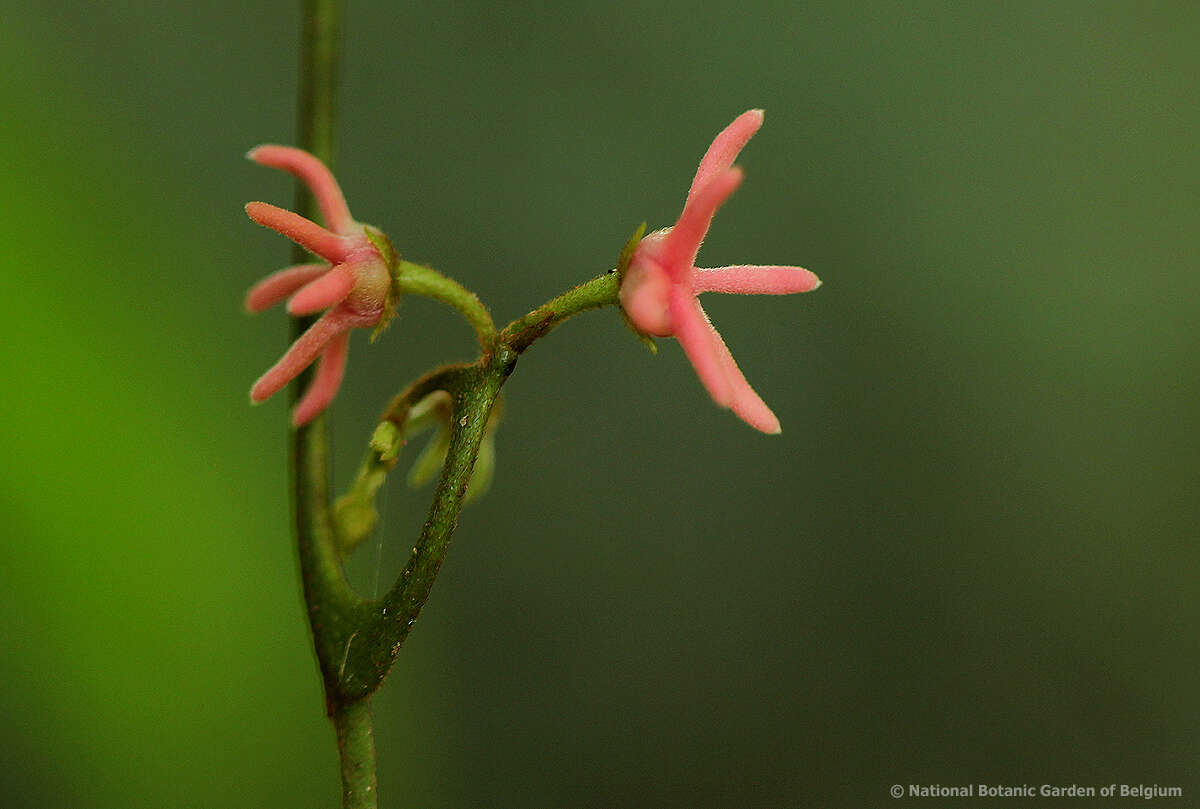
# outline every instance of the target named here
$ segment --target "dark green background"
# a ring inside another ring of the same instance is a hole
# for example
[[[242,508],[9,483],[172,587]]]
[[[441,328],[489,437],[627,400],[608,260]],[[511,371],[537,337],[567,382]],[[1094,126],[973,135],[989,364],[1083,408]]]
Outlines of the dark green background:
[[[768,122],[741,158],[749,180],[717,218],[702,264],[796,262],[819,272],[826,286],[807,297],[711,299],[706,303],[750,380],[782,419],[784,435],[766,439],[711,405],[674,341],[651,358],[608,310],[573,321],[525,356],[509,384],[494,490],[466,513],[429,606],[376,704],[384,807],[840,807],[953,804],[887,797],[891,783],[1156,783],[1184,787],[1183,807],[1200,796],[1198,461],[1200,455],[1198,37],[1196,3],[402,3],[349,2],[338,171],[356,216],[385,228],[408,258],[431,263],[475,289],[503,322],[610,266],[633,225],[672,223],[704,146],[738,112],[761,105]],[[0,325],[0,534],[0,805],[47,807],[330,807],[337,803],[336,763],[299,602],[286,513],[284,402],[247,408],[247,387],[284,349],[284,316],[241,314],[243,289],[288,260],[285,241],[247,222],[240,206],[251,198],[291,204],[291,182],[240,158],[259,141],[293,142],[298,13],[291,3],[0,2]],[[413,300],[377,347],[358,336],[335,417],[338,481],[346,481],[383,402],[424,368],[470,356],[471,333],[449,314]],[[386,586],[422,520],[427,492],[386,489],[385,541],[362,550],[352,574],[365,592]]]

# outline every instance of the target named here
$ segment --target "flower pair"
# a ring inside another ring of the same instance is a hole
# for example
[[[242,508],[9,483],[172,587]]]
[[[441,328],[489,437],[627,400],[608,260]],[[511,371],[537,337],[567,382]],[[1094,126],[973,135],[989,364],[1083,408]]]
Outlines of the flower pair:
[[[810,291],[820,286],[820,279],[808,270],[790,266],[737,265],[710,269],[695,268],[694,261],[716,211],[741,183],[744,173],[732,163],[763,122],[762,110],[751,110],[739,116],[715,138],[700,163],[681,214],[675,226],[647,235],[637,246],[621,278],[620,301],[631,322],[642,332],[660,337],[676,337],[710,395],[718,405],[730,409],[752,427],[769,434],[780,433],[779,420],[748,383],[696,297],[705,292],[748,294],[787,294]]]
[[[279,232],[324,260],[283,269],[255,285],[246,296],[246,309],[257,313],[289,297],[287,309],[291,315],[304,316],[327,310],[251,388],[251,401],[263,402],[317,360],[316,374],[292,414],[293,425],[302,426],[324,410],[335,396],[345,370],[350,330],[381,325],[391,312],[394,294],[388,260],[395,257],[381,232],[353,220],[333,175],[317,158],[300,149],[266,144],[251,151],[248,157],[258,163],[290,172],[308,185],[321,210],[326,227],[268,203],[250,202],[245,209],[252,220]],[[715,138],[700,163],[677,224],[642,238],[621,270],[620,302],[633,325],[645,334],[676,337],[713,400],[764,433],[779,433],[780,422],[744,378],[728,349],[697,300],[699,293],[784,294],[811,291],[821,284],[816,275],[796,266],[739,265],[708,269],[694,267],[695,257],[717,210],[741,183],[744,173],[732,163],[763,122],[762,110],[751,110],[739,116]]]
[[[327,309],[293,344],[281,359],[256,381],[249,394],[253,403],[262,402],[280,390],[316,360],[318,365],[314,377],[292,413],[292,424],[301,427],[325,409],[337,394],[346,366],[350,330],[378,325],[387,317],[392,294],[392,282],[387,263],[378,246],[385,237],[370,227],[356,222],[351,216],[339,186],[327,167],[311,154],[295,148],[267,144],[251,150],[246,156],[259,164],[285,170],[308,184],[327,227],[323,227],[297,214],[263,202],[249,202],[244,208],[254,222],[277,231],[325,261],[302,264],[283,269],[258,282],[246,295],[245,308],[256,313],[288,298],[287,311],[294,316],[308,316]]]

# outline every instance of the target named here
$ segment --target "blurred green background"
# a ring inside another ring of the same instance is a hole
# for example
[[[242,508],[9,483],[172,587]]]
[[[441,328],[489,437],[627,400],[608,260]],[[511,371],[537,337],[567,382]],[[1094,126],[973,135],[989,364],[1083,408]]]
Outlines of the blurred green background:
[[[768,122],[741,158],[749,180],[715,221],[701,264],[796,262],[819,272],[826,286],[808,297],[705,300],[745,373],[783,421],[784,435],[766,439],[712,406],[673,340],[651,358],[609,310],[579,318],[526,354],[509,384],[494,489],[466,513],[431,601],[376,704],[383,807],[840,807],[952,804],[887,797],[891,783],[1163,784],[1200,796],[1200,583],[1200,458],[1198,34],[1196,3],[683,3],[349,3],[348,7],[338,171],[356,216],[383,227],[410,259],[431,263],[475,289],[503,322],[608,267],[636,223],[671,224],[708,140],[743,109],[764,106]],[[248,408],[246,390],[285,346],[284,315],[243,316],[243,289],[289,259],[286,242],[245,220],[245,200],[291,204],[291,181],[240,158],[259,141],[293,142],[299,12],[292,3],[0,2],[0,289],[6,302],[0,346],[0,535],[0,805],[48,807],[334,807],[338,799],[336,760],[300,606],[287,516],[285,403]],[[335,418],[337,479],[344,485],[385,400],[428,366],[470,356],[471,333],[451,315],[418,299],[374,348],[358,335]],[[363,548],[351,572],[364,592],[386,587],[423,519],[428,495],[394,484],[386,490],[383,541]]]

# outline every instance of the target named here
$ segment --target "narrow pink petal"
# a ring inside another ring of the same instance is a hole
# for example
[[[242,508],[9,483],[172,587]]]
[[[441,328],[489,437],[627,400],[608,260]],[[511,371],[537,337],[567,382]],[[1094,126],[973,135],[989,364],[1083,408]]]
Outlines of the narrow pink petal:
[[[688,195],[689,203],[703,186],[724,171],[731,167],[742,149],[762,125],[764,114],[760,108],[742,114],[716,136],[700,163]]]
[[[753,389],[747,386],[746,392],[742,395],[737,396],[731,406],[731,410],[750,426],[768,435],[777,435],[782,432],[781,425],[778,418]]]
[[[284,170],[302,180],[310,189],[321,210],[326,226],[331,230],[342,235],[350,235],[355,226],[338,183],[324,163],[308,152],[291,147],[268,144],[256,147],[247,153],[247,158],[262,165]]]
[[[342,262],[352,248],[344,237],[338,235],[295,213],[264,202],[250,202],[244,207],[252,221],[276,231],[312,252],[334,264]]]
[[[721,407],[729,407],[733,398],[733,390],[727,377],[726,370],[717,347],[721,342],[701,305],[687,291],[677,287],[672,290],[670,301],[670,315],[674,329],[674,335],[680,343],[702,382],[714,401]]]
[[[245,299],[245,309],[250,312],[260,312],[276,304],[301,287],[319,278],[331,268],[327,263],[296,265],[273,273],[257,283],[248,292]]]
[[[729,406],[731,410],[750,426],[767,434],[779,434],[781,430],[780,421],[748,383],[719,333],[714,329],[712,333],[716,346],[715,350],[732,390],[732,398]]]
[[[349,338],[348,332],[335,337],[330,341],[321,355],[312,381],[292,413],[292,424],[297,427],[302,426],[310,421],[327,408],[338,392],[346,366]]]
[[[741,265],[707,269],[696,268],[693,274],[693,288],[696,293],[711,292],[738,294],[788,294],[806,292],[817,288],[821,282],[814,273],[799,267],[767,265]]]
[[[735,167],[726,170],[716,176],[688,200],[676,224],[665,237],[659,256],[660,262],[676,282],[682,281],[685,274],[690,274],[702,241],[717,210],[742,182],[744,174],[740,168]]]
[[[302,316],[311,314],[333,306],[341,301],[349,294],[355,283],[355,273],[350,265],[344,263],[334,266],[331,270],[302,288],[288,301],[287,310],[291,315]]]
[[[262,402],[280,390],[313,362],[331,340],[357,326],[366,325],[361,318],[357,318],[339,307],[329,311],[319,319],[296,340],[280,360],[254,383],[249,396],[253,402]]]

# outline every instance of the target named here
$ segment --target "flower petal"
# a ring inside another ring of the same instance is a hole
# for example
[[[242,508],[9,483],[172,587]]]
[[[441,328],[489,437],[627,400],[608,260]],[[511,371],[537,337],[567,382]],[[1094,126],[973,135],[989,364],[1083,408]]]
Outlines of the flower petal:
[[[717,210],[742,182],[745,173],[739,168],[735,167],[726,170],[716,176],[688,200],[676,224],[664,238],[659,256],[660,262],[677,284],[690,275],[697,253]]]
[[[334,264],[342,262],[353,248],[344,237],[338,235],[295,213],[264,202],[250,202],[244,207],[248,215],[256,223],[274,230],[319,256]]]
[[[314,377],[292,414],[292,424],[297,427],[302,426],[310,421],[327,408],[335,397],[342,381],[347,361],[349,333],[345,332],[330,340],[320,357]]]
[[[717,346],[722,344],[718,336],[714,340],[715,330],[698,301],[684,290],[677,287],[672,290],[670,301],[670,314],[674,328],[674,335],[680,343],[702,382],[716,404],[722,407],[729,407],[733,398],[733,391]]]
[[[740,265],[708,269],[696,268],[693,274],[693,288],[696,293],[713,292],[735,294],[790,294],[810,291],[820,286],[821,282],[814,273],[799,267],[767,265]]]
[[[250,397],[253,402],[262,402],[280,390],[313,362],[331,340],[352,328],[370,325],[372,321],[368,321],[339,307],[329,311],[319,319],[296,340],[280,360],[256,381],[251,390]]]
[[[667,274],[655,260],[635,253],[620,289],[619,297],[622,307],[632,323],[644,333],[665,337],[672,334],[671,320],[669,312],[669,297],[672,284]]]
[[[305,151],[291,147],[271,144],[265,144],[254,148],[247,153],[247,158],[262,165],[287,171],[301,180],[308,186],[319,206],[326,225],[330,230],[342,235],[348,235],[353,232],[356,226],[351,216],[340,188],[329,169],[315,156]]]
[[[724,367],[726,377],[732,389],[732,399],[729,406],[732,411],[750,426],[767,434],[779,434],[781,430],[780,422],[776,416],[748,383],[720,335],[714,329],[713,334],[717,346],[716,351],[719,360]]]
[[[718,405],[729,408],[747,424],[767,434],[777,434],[782,431],[778,419],[748,383],[721,337],[696,299],[688,297],[679,289],[672,297],[672,317],[676,319],[676,335],[709,393]]]
[[[741,150],[762,125],[764,113],[760,108],[742,114],[716,136],[700,163],[688,195],[689,203],[704,185],[722,172],[732,166]]]
[[[351,291],[355,282],[354,268],[345,263],[335,266],[328,272],[299,290],[288,302],[287,309],[290,315],[301,316],[312,314],[335,305],[344,299]]]
[[[297,265],[280,270],[268,276],[253,286],[247,293],[245,299],[245,309],[250,312],[261,312],[279,302],[298,289],[321,277],[331,268],[327,263]]]

